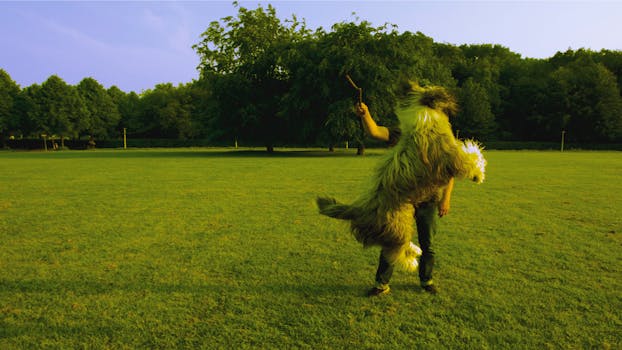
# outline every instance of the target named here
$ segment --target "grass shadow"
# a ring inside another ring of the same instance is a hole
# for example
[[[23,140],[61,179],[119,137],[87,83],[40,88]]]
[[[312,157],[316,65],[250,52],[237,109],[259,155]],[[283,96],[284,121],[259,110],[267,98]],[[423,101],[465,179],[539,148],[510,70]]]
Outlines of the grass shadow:
[[[333,152],[316,149],[305,149],[277,150],[270,152],[260,149],[244,149],[240,150],[230,149],[132,149],[126,150],[114,149],[104,149],[106,150],[45,152],[43,151],[18,151],[2,153],[2,158],[11,158],[15,159],[20,158],[45,159],[102,159],[147,158],[249,158],[253,159],[264,158],[341,158],[339,157],[350,158],[361,157],[356,154],[356,150],[340,150]],[[382,150],[370,150],[362,157],[376,156],[382,154]]]
[[[0,283],[0,293],[47,293],[54,294],[71,292],[77,295],[86,295],[105,294],[117,291],[136,293],[146,292],[155,293],[192,293],[201,294],[212,293],[221,294],[230,289],[226,286],[217,284],[202,283],[198,284],[183,282],[178,284],[174,283],[160,283],[156,282],[150,283],[113,280],[60,280],[44,279],[12,280],[2,279]],[[275,294],[290,293],[311,296],[341,294],[357,295],[366,291],[365,285],[329,284],[302,284],[274,283],[259,284],[253,283],[253,288],[258,288]]]
[[[274,295],[285,294],[295,294],[304,297],[304,299],[315,298],[320,298],[336,296],[361,297],[366,297],[367,286],[363,284],[351,285],[353,284],[330,284],[326,283],[310,284],[276,284],[272,283],[262,287],[267,291]]]

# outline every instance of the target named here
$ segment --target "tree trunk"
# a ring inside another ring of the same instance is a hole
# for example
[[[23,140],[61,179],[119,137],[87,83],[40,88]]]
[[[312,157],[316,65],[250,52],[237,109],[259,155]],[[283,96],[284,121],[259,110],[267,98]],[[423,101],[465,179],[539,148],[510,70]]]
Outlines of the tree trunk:
[[[96,143],[94,138],[93,135],[90,135],[89,140],[87,145],[87,149],[95,149],[95,147]]]
[[[358,146],[357,151],[357,155],[362,155],[360,156],[364,155],[365,151],[365,145],[363,143],[359,143]]]

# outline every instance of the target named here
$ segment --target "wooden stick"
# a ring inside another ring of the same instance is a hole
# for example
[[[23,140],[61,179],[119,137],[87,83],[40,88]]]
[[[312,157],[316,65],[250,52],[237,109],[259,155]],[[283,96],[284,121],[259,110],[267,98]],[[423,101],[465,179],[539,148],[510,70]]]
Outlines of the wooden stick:
[[[362,88],[358,87],[351,78],[348,74],[346,74],[346,78],[354,89],[358,90],[359,98],[359,104],[362,104]]]

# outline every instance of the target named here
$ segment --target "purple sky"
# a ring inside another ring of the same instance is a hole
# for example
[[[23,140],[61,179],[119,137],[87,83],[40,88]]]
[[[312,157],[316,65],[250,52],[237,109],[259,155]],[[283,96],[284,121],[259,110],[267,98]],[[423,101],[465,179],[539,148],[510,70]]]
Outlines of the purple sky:
[[[186,83],[197,78],[198,57],[191,47],[199,41],[200,35],[212,21],[238,13],[230,1],[63,1],[0,1],[0,66],[22,87],[45,81],[51,74],[56,74],[73,86],[86,77],[93,77],[107,88],[114,84],[125,91],[140,92],[165,82]],[[547,58],[559,51],[578,48],[622,50],[622,1],[413,1],[300,1],[239,1],[241,6],[251,9],[270,3],[276,8],[278,16],[283,19],[295,14],[313,29],[321,26],[327,29],[334,23],[354,20],[353,11],[361,19],[380,25],[387,22],[397,24],[400,31],[420,31],[436,41],[458,45],[481,43],[500,44],[525,57]]]

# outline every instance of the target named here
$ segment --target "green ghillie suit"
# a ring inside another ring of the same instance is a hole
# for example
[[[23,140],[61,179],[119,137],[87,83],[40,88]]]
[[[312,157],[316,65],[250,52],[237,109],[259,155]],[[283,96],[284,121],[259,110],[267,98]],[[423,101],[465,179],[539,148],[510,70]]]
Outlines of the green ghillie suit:
[[[439,198],[452,177],[460,179],[470,179],[480,184],[484,180],[486,163],[478,143],[471,141],[459,141],[454,136],[445,110],[454,106],[444,89],[413,87],[413,91],[408,95],[397,114],[399,119],[402,134],[396,146],[386,153],[376,169],[370,188],[350,205],[338,203],[333,197],[317,197],[317,204],[321,214],[331,217],[351,221],[351,231],[355,238],[365,246],[377,245],[382,247],[383,254],[390,264],[401,267],[409,271],[416,271],[418,266],[417,258],[421,250],[410,241],[414,233],[414,207],[421,203]]]

